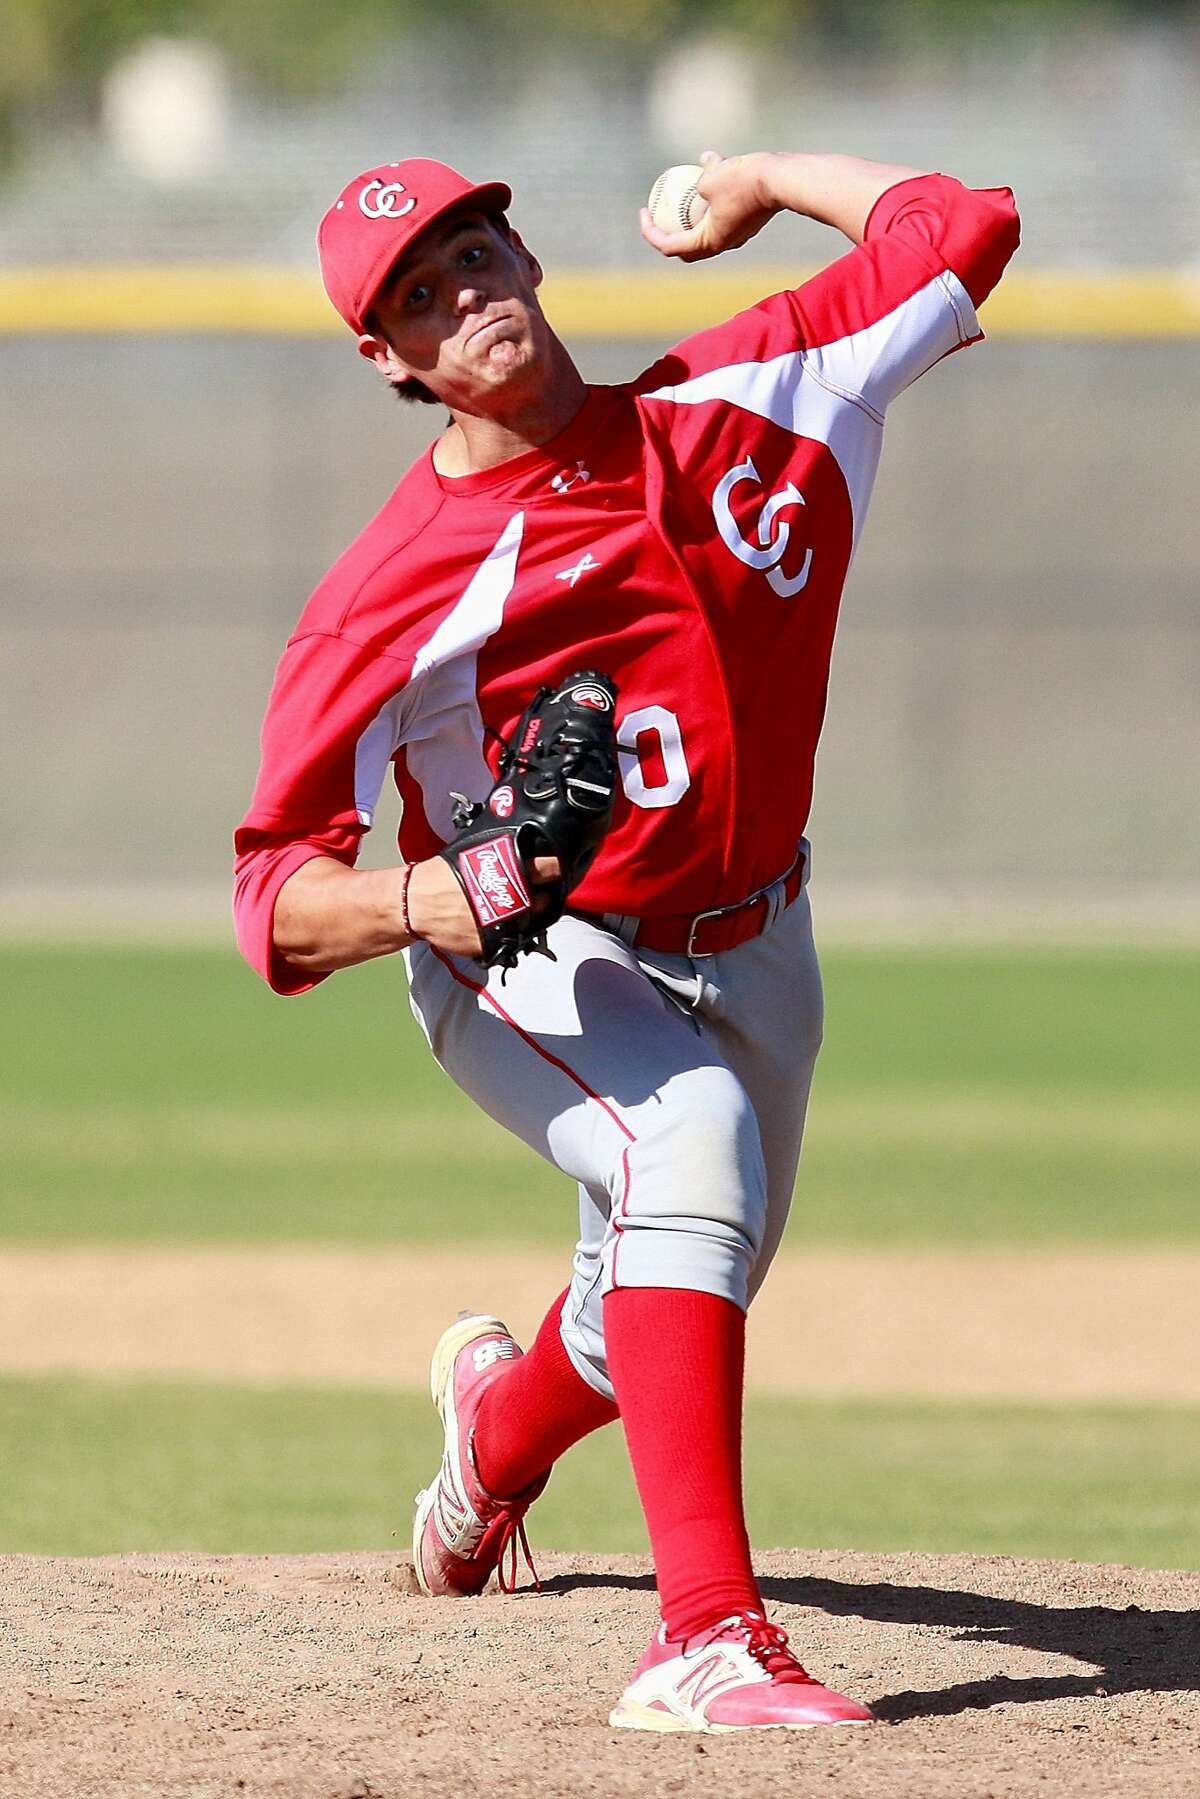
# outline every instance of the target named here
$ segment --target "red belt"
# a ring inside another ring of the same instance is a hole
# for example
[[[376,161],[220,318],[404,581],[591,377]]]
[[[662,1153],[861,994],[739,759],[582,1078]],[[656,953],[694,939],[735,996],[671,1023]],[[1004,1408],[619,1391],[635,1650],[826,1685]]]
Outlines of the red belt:
[[[801,891],[805,866],[805,854],[801,851],[784,878],[781,903],[774,907],[770,897],[780,885],[779,879],[731,906],[712,909],[692,915],[668,915],[642,919],[630,941],[632,946],[664,953],[678,953],[693,957],[709,956],[726,952],[761,934],[773,917],[792,903]],[[598,923],[605,924],[604,919],[589,915]]]

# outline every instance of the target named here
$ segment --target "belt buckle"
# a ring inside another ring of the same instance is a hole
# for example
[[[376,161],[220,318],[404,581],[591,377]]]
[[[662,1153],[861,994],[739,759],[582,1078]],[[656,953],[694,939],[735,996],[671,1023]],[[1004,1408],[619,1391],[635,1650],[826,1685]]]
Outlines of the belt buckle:
[[[789,869],[774,881],[743,899],[728,906],[707,910],[694,916],[689,932],[685,954],[691,959],[716,955],[717,951],[699,952],[694,949],[694,941],[697,930],[705,920],[727,915],[741,911],[760,901],[767,901],[769,896],[776,887],[782,887],[786,893],[786,884],[802,863],[802,852],[798,851]],[[770,914],[769,909],[763,920],[763,929]]]
[[[708,918],[715,918],[740,908],[736,906],[710,909],[693,916],[684,953],[690,959],[706,958],[716,954],[716,951],[701,952],[694,949],[695,933]]]

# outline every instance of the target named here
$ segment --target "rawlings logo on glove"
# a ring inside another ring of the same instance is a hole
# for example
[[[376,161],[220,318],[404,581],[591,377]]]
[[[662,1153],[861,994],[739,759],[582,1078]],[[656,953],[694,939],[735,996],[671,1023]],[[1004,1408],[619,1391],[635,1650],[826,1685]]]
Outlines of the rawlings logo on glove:
[[[530,909],[531,899],[520,860],[510,837],[499,837],[493,841],[462,849],[458,854],[456,872],[467,896],[477,923],[491,925]]]
[[[535,950],[551,956],[544,933],[562,914],[567,897],[589,868],[611,820],[618,779],[615,725],[616,687],[605,674],[581,670],[556,689],[540,689],[502,749],[497,782],[483,804],[454,794],[456,838],[441,852],[461,886],[480,933],[484,963],[512,968],[520,954]],[[540,904],[535,908],[529,875],[534,857],[555,856],[562,872],[554,882],[537,887]]]

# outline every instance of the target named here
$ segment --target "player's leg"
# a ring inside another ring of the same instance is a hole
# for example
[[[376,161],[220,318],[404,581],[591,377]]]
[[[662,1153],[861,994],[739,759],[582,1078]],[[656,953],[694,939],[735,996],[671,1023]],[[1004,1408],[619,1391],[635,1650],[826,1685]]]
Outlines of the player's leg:
[[[412,1003],[440,1063],[482,1108],[579,1183],[584,1192],[584,1226],[572,1295],[593,1276],[597,1240],[602,1240],[606,1285],[682,1286],[711,1291],[743,1306],[766,1226],[765,1175],[757,1120],[741,1083],[697,1022],[663,997],[622,942],[569,916],[551,933],[558,960],[528,957],[507,978],[480,982],[477,964],[449,960],[424,949],[412,953]],[[583,1379],[605,1392],[605,1372],[572,1353]]]
[[[767,1217],[748,1285],[748,1298],[758,1289],[781,1239],[792,1200],[812,1080],[823,1030],[823,996],[807,894],[803,891],[767,933],[722,956],[691,961],[684,956],[639,956],[640,967],[672,994],[699,1033],[737,1077],[754,1110],[765,1171]],[[608,1286],[605,1257],[613,1253],[613,1230],[603,1192],[581,1191],[581,1232],[574,1277],[563,1314],[563,1333],[574,1360],[601,1391],[610,1392],[601,1301]]]
[[[741,1411],[745,1305],[766,1222],[766,1174],[753,1107],[740,1083],[697,1023],[664,999],[616,940],[570,919],[551,936],[560,960],[547,969],[532,959],[515,972],[510,989],[484,990],[463,968],[424,959],[415,969],[414,1003],[440,1060],[487,1109],[582,1182],[585,1220],[571,1293],[562,1312],[562,1335],[579,1376],[615,1392],[654,1553],[663,1621],[611,1718],[616,1725],[655,1729],[715,1729],[869,1721],[870,1712],[809,1678],[765,1615],[754,1578],[741,1503]],[[500,1427],[508,1383],[520,1374],[520,1362],[491,1388]],[[600,1328],[578,1329],[602,1294]],[[499,1016],[510,1030],[507,1065],[494,1024]],[[524,1446],[533,1466],[550,1436]]]
[[[793,1197],[812,1082],[822,1038],[824,1014],[822,985],[806,888],[769,931],[716,961],[720,998],[716,1017],[701,1016],[701,1028],[713,1038],[750,1097],[759,1125],[767,1176],[767,1222],[750,1285],[751,1299],[761,1285],[782,1238]]]
[[[755,1119],[741,1086],[695,1025],[657,991],[617,940],[571,919],[553,935],[558,964],[523,963],[505,986],[482,992],[471,968],[415,958],[413,998],[439,1060],[485,1108],[583,1183],[604,1241],[602,1272],[582,1240],[563,1335],[577,1373],[606,1395],[612,1391],[598,1339],[579,1350],[577,1290],[618,1284],[635,1289],[605,1310],[599,1335],[615,1344],[613,1376],[656,1559],[664,1610],[673,1624],[685,1629],[758,1604],[740,1504],[740,1387],[744,1305],[765,1219],[765,1179]],[[498,1413],[518,1366],[496,1383],[492,1405]],[[530,1463],[514,1450],[508,1462],[526,1472]]]
[[[617,1286],[602,1297],[604,1350],[631,1444],[651,1534],[664,1595],[664,1619],[610,1718],[616,1726],[654,1730],[829,1726],[871,1722],[869,1708],[811,1679],[754,1599],[710,1609],[723,1590],[696,1576],[694,1553],[700,1545],[726,1570],[736,1567],[743,1535],[741,1479],[741,1414],[745,1319],[741,1312],[705,1293],[640,1291]],[[709,963],[677,958],[657,970],[677,994],[691,996],[698,1028],[738,1075],[755,1108],[763,1148],[768,1217],[749,1291],[760,1282],[783,1231],[796,1172],[808,1094],[821,1035],[823,1003],[806,896],[802,895],[765,936]],[[638,1377],[671,1330],[688,1351],[677,1371],[677,1406],[657,1412],[662,1396]],[[688,1442],[690,1423],[706,1418],[710,1455],[697,1455]],[[590,1287],[583,1316],[573,1322],[582,1339],[590,1338],[587,1304],[596,1304]],[[625,1415],[629,1402],[645,1409],[643,1419]],[[716,1516],[698,1530],[696,1519],[706,1508]]]
[[[494,1496],[514,1495],[527,1489],[575,1443],[618,1417],[617,1406],[581,1377],[563,1346],[562,1313],[570,1289],[556,1295],[528,1351],[508,1368],[502,1382],[494,1382],[480,1402],[475,1419],[475,1455],[481,1481]]]
[[[796,1169],[808,1092],[821,1033],[822,1001],[806,897],[802,894],[766,935],[720,957],[692,962],[681,956],[641,958],[641,967],[666,986],[703,1042],[709,1043],[738,1076],[756,1110],[768,1200],[768,1218],[751,1278],[757,1284],[782,1231]],[[563,1314],[564,1336],[576,1363],[606,1392],[622,1384],[622,1365],[638,1367],[654,1356],[665,1332],[690,1344],[679,1392],[703,1396],[725,1432],[720,1478],[725,1496],[720,1509],[724,1518],[741,1517],[740,1434],[744,1323],[740,1306],[713,1305],[711,1294],[661,1291],[685,1285],[641,1253],[642,1242],[623,1230],[621,1207],[605,1212],[601,1195],[584,1195],[576,1273]],[[689,1464],[686,1448],[672,1441],[676,1424],[686,1436],[694,1406],[684,1402],[646,1434],[644,1502],[649,1515],[664,1495],[657,1545],[679,1537],[681,1563],[686,1563],[692,1498],[676,1470]],[[694,1580],[675,1583],[672,1624],[691,1631],[708,1622],[706,1585],[693,1561]],[[631,1381],[632,1397],[622,1394],[623,1415],[640,1404],[646,1385]]]

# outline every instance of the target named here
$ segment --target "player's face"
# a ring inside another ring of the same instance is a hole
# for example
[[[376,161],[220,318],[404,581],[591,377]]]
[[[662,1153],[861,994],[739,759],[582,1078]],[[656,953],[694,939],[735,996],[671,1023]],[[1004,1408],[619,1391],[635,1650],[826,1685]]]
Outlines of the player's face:
[[[484,214],[467,210],[435,224],[403,256],[376,300],[372,313],[379,326],[379,336],[363,336],[358,347],[392,380],[415,376],[451,409],[485,416],[510,404],[515,392],[534,391],[548,373],[551,336],[535,294],[542,270],[514,232],[510,237]]]

